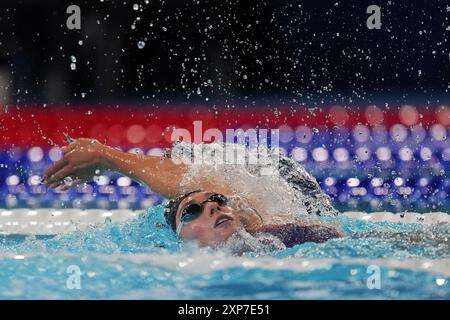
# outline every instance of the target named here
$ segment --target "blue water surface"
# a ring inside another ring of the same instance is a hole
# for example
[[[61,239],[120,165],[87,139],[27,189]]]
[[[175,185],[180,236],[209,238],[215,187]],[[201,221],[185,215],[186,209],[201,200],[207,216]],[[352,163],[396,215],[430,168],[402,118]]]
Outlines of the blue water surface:
[[[340,239],[334,239],[322,244],[306,243],[284,250],[268,253],[252,252],[239,256],[209,249],[201,249],[178,242],[173,232],[165,226],[162,207],[158,206],[150,209],[135,220],[120,224],[108,221],[85,230],[56,236],[34,236],[0,235],[0,298],[5,299],[355,299],[450,299],[448,276],[450,265],[450,254],[448,248],[449,225],[443,224],[431,227],[418,224],[371,222],[339,217],[336,221],[341,224],[347,236]]]

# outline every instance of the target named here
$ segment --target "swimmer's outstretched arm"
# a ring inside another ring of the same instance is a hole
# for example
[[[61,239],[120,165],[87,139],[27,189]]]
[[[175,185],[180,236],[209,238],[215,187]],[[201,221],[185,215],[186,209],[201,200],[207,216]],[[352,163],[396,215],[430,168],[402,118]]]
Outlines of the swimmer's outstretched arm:
[[[167,198],[171,198],[176,197],[188,191],[199,189],[203,189],[221,193],[229,193],[231,188],[218,177],[195,177],[187,188],[190,190],[182,189],[181,182],[183,175],[187,172],[188,168],[185,164],[173,161],[169,157],[149,156],[126,153],[98,142],[92,143],[96,140],[80,138],[66,146],[62,148],[63,154],[63,158],[58,161],[45,172],[44,177],[44,183],[51,188],[57,188],[61,190],[66,190],[75,185],[90,181],[97,175],[104,171],[116,171],[149,186],[153,191]],[[65,184],[64,180],[67,176],[72,178],[72,184]]]

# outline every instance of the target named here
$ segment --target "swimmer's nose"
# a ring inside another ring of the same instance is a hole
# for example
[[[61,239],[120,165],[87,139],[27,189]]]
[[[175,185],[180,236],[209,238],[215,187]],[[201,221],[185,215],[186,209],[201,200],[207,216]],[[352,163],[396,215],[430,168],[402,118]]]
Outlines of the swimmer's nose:
[[[205,209],[207,214],[208,213],[210,217],[211,217],[215,216],[213,215],[218,213],[222,214],[225,214],[230,213],[229,210],[226,209],[229,207],[224,206],[220,206],[215,202],[207,202],[204,207],[204,211]]]
[[[217,203],[213,202],[208,202],[204,204],[204,209],[209,216],[212,217],[219,209],[219,207]]]

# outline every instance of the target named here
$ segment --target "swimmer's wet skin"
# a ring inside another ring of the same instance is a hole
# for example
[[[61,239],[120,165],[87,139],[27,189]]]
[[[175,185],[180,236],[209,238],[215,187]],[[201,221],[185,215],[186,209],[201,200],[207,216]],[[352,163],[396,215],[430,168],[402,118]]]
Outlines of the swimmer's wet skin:
[[[243,229],[253,235],[261,233],[271,234],[279,239],[287,247],[291,247],[298,244],[306,242],[323,242],[329,239],[342,236],[342,234],[336,227],[327,225],[306,225],[294,219],[282,224],[276,224],[264,223],[263,217],[255,211],[252,215],[250,212],[246,212],[244,218],[242,211],[233,207],[227,203],[226,196],[199,190],[180,197],[169,203],[166,209],[165,214],[166,219],[174,231],[177,230],[177,234],[183,239],[192,239],[198,241],[200,245],[218,245],[222,243],[233,234]],[[189,209],[195,205],[202,209],[200,213]],[[188,223],[183,222],[184,218],[188,216],[195,216],[190,218]],[[222,196],[220,201],[214,201],[214,197]]]
[[[209,246],[216,247],[238,232],[244,230],[252,235],[257,235],[262,233],[274,235],[287,247],[306,242],[322,242],[344,235],[337,226],[320,224],[306,225],[295,217],[287,218],[283,216],[283,222],[275,221],[273,216],[267,213],[258,197],[246,199],[251,206],[247,209],[233,205],[233,189],[221,176],[195,176],[190,181],[189,190],[183,190],[181,186],[182,177],[188,172],[189,166],[180,162],[176,162],[167,157],[151,156],[126,153],[100,143],[95,140],[80,138],[62,148],[63,157],[44,173],[44,183],[51,188],[66,190],[73,186],[90,181],[101,172],[109,170],[119,172],[147,185],[154,191],[167,198],[172,199],[167,206],[165,216],[167,222],[182,240],[190,240],[195,241],[201,246]],[[69,186],[63,182],[68,176],[72,182]]]

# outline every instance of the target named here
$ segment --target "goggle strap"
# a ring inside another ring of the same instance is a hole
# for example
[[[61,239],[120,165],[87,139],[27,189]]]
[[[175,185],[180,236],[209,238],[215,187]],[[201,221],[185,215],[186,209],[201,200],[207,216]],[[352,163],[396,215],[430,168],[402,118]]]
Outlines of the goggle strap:
[[[181,221],[180,221],[177,227],[176,232],[177,236],[179,236],[183,227],[183,224],[185,224]]]

